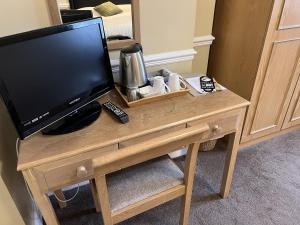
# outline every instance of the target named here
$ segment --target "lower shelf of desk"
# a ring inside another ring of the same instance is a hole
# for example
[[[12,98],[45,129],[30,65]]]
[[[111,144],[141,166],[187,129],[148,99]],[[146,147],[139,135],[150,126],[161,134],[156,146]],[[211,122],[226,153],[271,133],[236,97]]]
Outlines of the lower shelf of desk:
[[[167,190],[178,185],[183,184],[183,180],[184,176],[183,172],[178,168],[172,160],[167,157],[162,157],[157,159],[156,159],[130,167],[107,176],[107,182],[111,208],[112,212],[115,212],[130,205],[132,205],[142,200],[150,197]]]

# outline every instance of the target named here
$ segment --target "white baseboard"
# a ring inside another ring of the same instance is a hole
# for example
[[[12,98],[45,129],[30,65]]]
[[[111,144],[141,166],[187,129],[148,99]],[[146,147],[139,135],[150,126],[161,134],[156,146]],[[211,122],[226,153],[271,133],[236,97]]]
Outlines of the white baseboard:
[[[144,58],[145,63],[146,67],[156,66],[161,65],[175,63],[187,61],[192,61],[194,58],[194,56],[197,52],[193,49],[187,49],[185,50],[175,51],[149,55],[145,55]],[[119,70],[119,59],[113,59],[115,60],[111,60],[112,71],[114,72],[118,72]]]
[[[205,35],[207,36],[203,36],[195,37],[193,41],[194,45],[194,47],[202,46],[211,45],[212,43],[215,39],[215,37],[211,35]]]

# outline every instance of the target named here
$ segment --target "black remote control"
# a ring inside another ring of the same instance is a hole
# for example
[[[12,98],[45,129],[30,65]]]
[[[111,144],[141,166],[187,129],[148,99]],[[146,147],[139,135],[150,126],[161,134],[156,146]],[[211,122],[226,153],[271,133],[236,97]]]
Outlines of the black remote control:
[[[114,117],[122,123],[124,124],[128,122],[129,122],[129,118],[127,114],[121,109],[112,103],[112,102],[109,101],[103,104],[104,108],[105,109]]]

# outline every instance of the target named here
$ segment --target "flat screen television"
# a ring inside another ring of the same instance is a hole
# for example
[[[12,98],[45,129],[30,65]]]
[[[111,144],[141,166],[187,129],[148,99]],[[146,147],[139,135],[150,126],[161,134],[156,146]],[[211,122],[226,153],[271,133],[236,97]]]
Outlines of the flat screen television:
[[[25,138],[40,130],[50,134],[57,134],[70,132],[88,125],[98,117],[101,111],[101,107],[95,100],[114,88],[114,83],[103,25],[101,18],[97,18],[32,31],[6,37],[0,39],[0,93],[21,139]]]

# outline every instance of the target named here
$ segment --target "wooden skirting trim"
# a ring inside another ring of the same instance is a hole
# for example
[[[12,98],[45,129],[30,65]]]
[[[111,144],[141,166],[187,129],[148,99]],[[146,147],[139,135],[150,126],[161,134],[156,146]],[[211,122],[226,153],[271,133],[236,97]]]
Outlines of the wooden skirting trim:
[[[195,37],[193,41],[194,45],[194,47],[202,46],[211,45],[215,39],[215,37],[211,35],[205,35],[207,36],[203,36]]]
[[[175,187],[167,190],[158,194],[138,202],[130,206],[112,213],[113,223],[114,224],[118,223],[132,217],[148,210],[162,204],[185,194],[185,185],[179,185]],[[162,203],[162,199],[163,197],[164,201]]]
[[[240,143],[240,150],[242,149],[250,146],[261,142],[278,136],[288,133],[295,130],[300,129],[300,125],[299,125],[297,126],[296,126],[279,131],[280,132],[273,133],[269,135],[258,138],[255,139],[247,142]]]
[[[187,50],[182,50],[169,52],[165,52],[157,54],[145,55],[144,57],[145,65],[148,67],[153,66],[157,66],[166,64],[175,63],[186,61],[191,61],[194,59],[194,55],[198,53],[193,49],[185,49]],[[112,60],[111,61],[112,71],[114,72],[118,72],[119,70],[119,59],[114,59]]]

